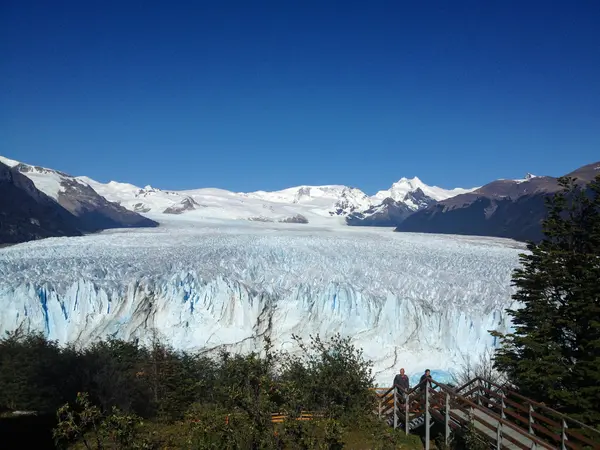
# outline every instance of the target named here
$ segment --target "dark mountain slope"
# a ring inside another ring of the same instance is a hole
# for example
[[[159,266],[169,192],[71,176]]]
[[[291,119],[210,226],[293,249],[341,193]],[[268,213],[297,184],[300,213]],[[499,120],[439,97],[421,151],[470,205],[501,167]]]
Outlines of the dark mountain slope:
[[[14,169],[25,175],[30,174],[52,176],[59,180],[61,190],[58,193],[57,202],[79,219],[79,226],[84,230],[90,232],[113,228],[144,227],[152,227],[159,226],[156,222],[144,217],[137,213],[129,210],[116,203],[110,202],[99,194],[90,186],[65,173],[51,169],[19,163]]]
[[[10,244],[49,237],[64,236],[78,236],[82,234],[78,226],[78,220],[66,210],[52,199],[35,188],[33,182],[16,170],[12,169],[0,162],[0,244]]]
[[[471,193],[460,195],[440,202],[413,214],[407,218],[397,227],[395,231],[491,236],[510,238],[523,241],[528,240],[538,241],[542,236],[540,223],[546,214],[545,198],[559,190],[557,178],[551,177],[533,177],[524,181],[504,180],[494,181]],[[584,166],[568,174],[584,184],[589,183],[600,171],[600,162]]]

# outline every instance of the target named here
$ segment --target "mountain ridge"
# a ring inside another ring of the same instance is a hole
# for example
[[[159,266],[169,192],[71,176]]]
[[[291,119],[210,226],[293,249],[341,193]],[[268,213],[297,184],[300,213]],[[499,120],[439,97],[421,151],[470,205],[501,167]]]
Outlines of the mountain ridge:
[[[195,216],[253,220],[258,217],[286,223],[296,222],[294,218],[299,215],[309,222],[320,222],[329,218],[337,218],[340,225],[367,225],[375,223],[380,226],[385,223],[378,217],[382,214],[397,217],[396,210],[402,210],[403,217],[426,206],[430,202],[474,189],[457,188],[450,190],[427,185],[417,178],[402,178],[386,191],[380,191],[371,197],[357,187],[341,185],[322,185],[318,186],[300,185],[276,191],[235,192],[216,188],[202,188],[176,191],[159,189],[149,185],[139,187],[132,184],[115,181],[102,183],[86,176],[73,177],[63,172],[8,160],[33,180],[39,188],[66,206],[74,201],[72,195],[70,203],[65,200],[67,186],[83,189],[87,186],[109,202],[114,203],[132,212],[143,214],[177,214],[189,217]],[[394,221],[386,221],[385,226],[396,226]],[[395,202],[383,201],[392,197]],[[389,192],[389,197],[384,197],[383,192]],[[370,211],[374,211],[375,217],[370,217]]]
[[[7,165],[0,161],[0,244],[11,244],[50,237],[67,236],[79,236],[83,234],[79,228],[76,218],[51,198],[37,189],[32,181],[13,167]]]
[[[558,177],[527,175],[523,180],[495,180],[471,192],[462,194],[436,203],[414,213],[398,224],[394,231],[491,236],[515,239],[521,241],[538,241],[543,237],[541,223],[546,215],[545,199],[560,190]],[[594,162],[569,172],[565,176],[575,178],[579,184],[587,184],[600,174],[600,162]]]
[[[147,227],[159,226],[157,222],[133,212],[107,200],[101,196],[88,185],[61,171],[30,165],[6,158],[0,157],[3,176],[3,200],[0,207],[3,217],[2,222],[5,232],[0,239],[2,243],[12,243],[53,236],[78,236],[84,233],[95,232],[110,228]],[[17,206],[20,201],[23,207]]]
[[[381,190],[371,197],[356,187],[341,185],[300,185],[276,191],[235,192],[217,188],[204,188],[184,190],[164,190],[148,185],[141,187],[128,183],[113,181],[102,183],[85,176],[74,177],[60,171],[26,164],[0,156],[1,160],[30,179],[36,187],[73,214],[89,222],[83,227],[88,231],[118,227],[141,226],[154,226],[166,215],[178,215],[184,220],[239,220],[291,224],[309,224],[321,226],[373,226],[394,228],[398,231],[463,234],[504,237],[520,240],[539,239],[541,231],[539,224],[545,214],[544,198],[560,189],[556,177],[527,174],[521,180],[499,179],[478,187],[446,189],[427,185],[417,177],[410,178],[402,177],[387,190]],[[600,169],[600,162],[581,167],[567,174],[589,182]]]

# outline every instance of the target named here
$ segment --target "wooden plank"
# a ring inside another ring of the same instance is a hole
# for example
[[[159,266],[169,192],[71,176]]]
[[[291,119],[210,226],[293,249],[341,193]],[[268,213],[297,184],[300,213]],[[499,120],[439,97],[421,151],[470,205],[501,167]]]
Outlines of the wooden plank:
[[[515,408],[525,412],[528,414],[529,412],[529,408],[509,398],[505,398],[505,404],[509,405]]]
[[[533,410],[532,415],[535,419],[540,420],[550,425],[559,428],[563,427],[562,426],[562,424],[553,421],[544,415],[541,414]]]
[[[538,432],[540,432],[557,442],[561,442],[561,436],[543,426],[539,425],[540,424],[533,422],[535,423],[531,424],[533,429]]]
[[[512,417],[513,418],[523,422],[523,424],[528,424],[529,422],[528,418],[524,417],[510,409],[504,409],[504,413],[507,415]]]
[[[595,442],[586,437],[578,432],[572,429],[568,429],[567,428],[566,433],[569,438],[574,437],[585,444],[586,444],[590,446],[594,449],[600,449],[600,438]]]
[[[499,422],[494,417],[490,416],[479,410],[475,410],[474,413],[474,424],[477,429],[485,434],[495,442],[496,442],[496,429]],[[509,441],[512,445],[524,450],[528,450],[531,448],[531,444],[536,441],[525,435],[519,430],[515,431],[509,427],[503,427],[503,440]],[[487,415],[487,418],[492,420],[491,422],[483,419],[482,415]],[[463,419],[468,422],[468,415]],[[462,410],[461,414],[465,414]],[[536,444],[540,445],[537,441]]]

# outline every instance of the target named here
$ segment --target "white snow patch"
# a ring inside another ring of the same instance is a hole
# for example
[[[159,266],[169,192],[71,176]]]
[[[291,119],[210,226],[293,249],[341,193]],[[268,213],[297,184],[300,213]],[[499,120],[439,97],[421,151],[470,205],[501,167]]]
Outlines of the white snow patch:
[[[40,173],[35,171],[33,172],[26,172],[22,174],[26,176],[34,183],[36,188],[57,201],[60,193],[64,191],[61,185],[62,179],[64,178],[57,173]]]
[[[530,173],[527,173],[523,179],[521,179],[513,180],[520,184],[524,182],[532,180],[533,178],[537,178],[537,176]]]
[[[20,162],[1,156],[0,157],[0,162],[10,167],[14,167],[21,163]]]

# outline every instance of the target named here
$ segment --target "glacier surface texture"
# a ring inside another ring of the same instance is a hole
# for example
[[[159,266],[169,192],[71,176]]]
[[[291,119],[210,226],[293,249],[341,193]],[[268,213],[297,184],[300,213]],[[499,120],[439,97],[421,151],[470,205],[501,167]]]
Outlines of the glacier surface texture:
[[[426,368],[447,373],[461,364],[464,355],[476,356],[495,343],[488,330],[508,331],[510,323],[504,308],[512,306],[510,278],[521,250],[513,241],[485,238],[395,233],[379,229],[329,229],[290,224],[195,223],[177,219],[156,229],[118,230],[75,238],[53,238],[0,249],[0,331],[20,329],[42,331],[51,339],[83,345],[107,336],[148,341],[153,330],[179,349],[212,351],[224,347],[243,352],[262,348],[264,335],[270,336],[277,349],[294,350],[291,334],[330,336],[337,332],[352,338],[374,362],[377,383],[387,386],[401,366],[415,378]]]

